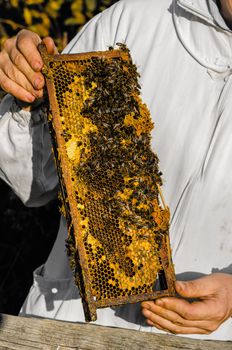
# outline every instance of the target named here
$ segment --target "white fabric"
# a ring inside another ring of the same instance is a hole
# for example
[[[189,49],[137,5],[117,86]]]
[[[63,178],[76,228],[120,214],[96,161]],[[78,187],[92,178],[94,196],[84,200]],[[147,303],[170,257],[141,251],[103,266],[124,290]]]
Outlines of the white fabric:
[[[155,126],[152,136],[152,147],[159,157],[164,183],[163,189],[165,198],[171,210],[171,219],[170,236],[177,279],[187,280],[218,271],[232,274],[232,167],[230,162],[232,158],[232,105],[230,97],[232,93],[232,35],[229,29],[218,24],[219,14],[213,6],[214,0],[122,0],[93,19],[68,45],[64,52],[78,52],[104,50],[118,42],[126,43],[141,75],[142,97],[149,107]],[[1,104],[0,136],[1,144],[5,146],[0,148],[0,161],[1,175],[15,190],[25,202],[36,204],[36,195],[30,191],[34,166],[40,167],[40,182],[44,185],[36,188],[39,202],[48,200],[54,195],[57,181],[48,147],[42,148],[36,147],[37,142],[47,142],[46,136],[34,135],[33,142],[34,154],[30,137],[34,125],[21,125],[15,116],[23,116],[23,112],[12,112],[9,97]],[[57,240],[45,266],[35,271],[35,280],[28,297],[22,309],[22,313],[73,321],[83,321],[83,314],[78,293],[74,287],[64,248],[64,240],[67,234],[65,225],[62,219]],[[138,305],[128,305],[120,308],[99,310],[97,323],[112,326],[126,327],[154,332],[161,332],[154,328],[146,326]],[[232,319],[229,319],[216,331],[210,335],[190,335],[196,338],[232,340]],[[19,129],[28,142],[22,144]],[[49,192],[48,198],[44,192],[44,188]]]
[[[31,206],[40,206],[46,203],[56,195],[57,191],[57,175],[55,170],[53,157],[51,153],[51,142],[46,123],[44,119],[44,115],[42,110],[32,112],[32,114],[26,111],[20,110],[12,96],[7,95],[3,100],[0,106],[0,140],[1,144],[0,157],[0,177],[7,182],[26,205]]]

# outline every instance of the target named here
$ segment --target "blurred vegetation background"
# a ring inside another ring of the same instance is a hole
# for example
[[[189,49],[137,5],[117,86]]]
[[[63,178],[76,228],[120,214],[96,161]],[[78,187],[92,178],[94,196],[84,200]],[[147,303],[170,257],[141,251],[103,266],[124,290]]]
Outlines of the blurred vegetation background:
[[[25,298],[32,283],[32,273],[34,269],[45,261],[56,237],[59,223],[59,213],[57,200],[52,202],[45,206],[40,208],[25,208],[21,202],[4,182],[0,180],[0,233],[0,313],[17,314]],[[16,35],[19,30],[26,28],[38,33],[41,37],[50,36],[54,39],[60,51],[64,48],[67,43],[87,21],[99,12],[117,2],[117,0],[39,0],[0,0],[0,49],[7,38]],[[4,93],[0,90],[0,101]]]
[[[0,48],[7,37],[15,35],[20,29],[25,28],[29,29],[37,33],[42,37],[50,35],[55,41],[60,51],[62,50],[67,43],[88,20],[111,5],[117,2],[117,0],[44,0],[12,0],[8,1],[4,0],[0,0]]]

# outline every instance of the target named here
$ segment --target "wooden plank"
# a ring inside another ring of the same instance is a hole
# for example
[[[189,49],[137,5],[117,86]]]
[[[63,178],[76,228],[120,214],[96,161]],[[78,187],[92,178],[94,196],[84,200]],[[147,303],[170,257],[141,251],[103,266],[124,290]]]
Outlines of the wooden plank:
[[[139,350],[143,349],[148,350],[177,350],[181,349],[192,350],[232,350],[232,342],[221,342],[196,340],[170,335],[160,335],[144,332],[115,328],[98,326],[90,324],[83,324],[73,323],[44,319],[19,317],[7,315],[2,315],[0,329],[0,350],[32,350],[36,349],[51,350],[100,350]]]

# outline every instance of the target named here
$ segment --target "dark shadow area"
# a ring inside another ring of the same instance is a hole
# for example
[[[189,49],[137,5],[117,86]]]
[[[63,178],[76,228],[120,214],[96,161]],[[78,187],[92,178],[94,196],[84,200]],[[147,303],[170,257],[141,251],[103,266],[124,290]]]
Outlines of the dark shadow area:
[[[34,269],[45,261],[50,251],[57,234],[59,220],[58,203],[54,201],[43,207],[39,208],[26,208],[4,182],[0,181],[0,191],[1,195],[0,206],[1,215],[0,216],[0,225],[1,229],[0,240],[0,313],[10,314],[14,315],[18,314],[20,308],[25,298],[32,283],[32,273]]]

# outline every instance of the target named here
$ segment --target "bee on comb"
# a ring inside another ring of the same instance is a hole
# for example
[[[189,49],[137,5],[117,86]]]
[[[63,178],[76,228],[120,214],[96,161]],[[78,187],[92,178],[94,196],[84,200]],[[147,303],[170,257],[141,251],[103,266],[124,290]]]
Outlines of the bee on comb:
[[[54,147],[54,152],[61,186],[62,212],[66,217],[68,228],[67,248],[76,283],[79,288],[87,321],[92,321],[97,319],[96,308],[142,301],[175,294],[174,283],[175,278],[169,241],[169,210],[164,202],[161,191],[162,180],[158,165],[158,156],[151,151],[151,132],[153,125],[148,108],[141,100],[137,68],[133,63],[129,51],[125,45],[119,44],[119,48],[103,52],[95,52],[80,54],[48,55],[44,46],[39,47],[44,63],[44,70],[50,106],[49,121]]]

